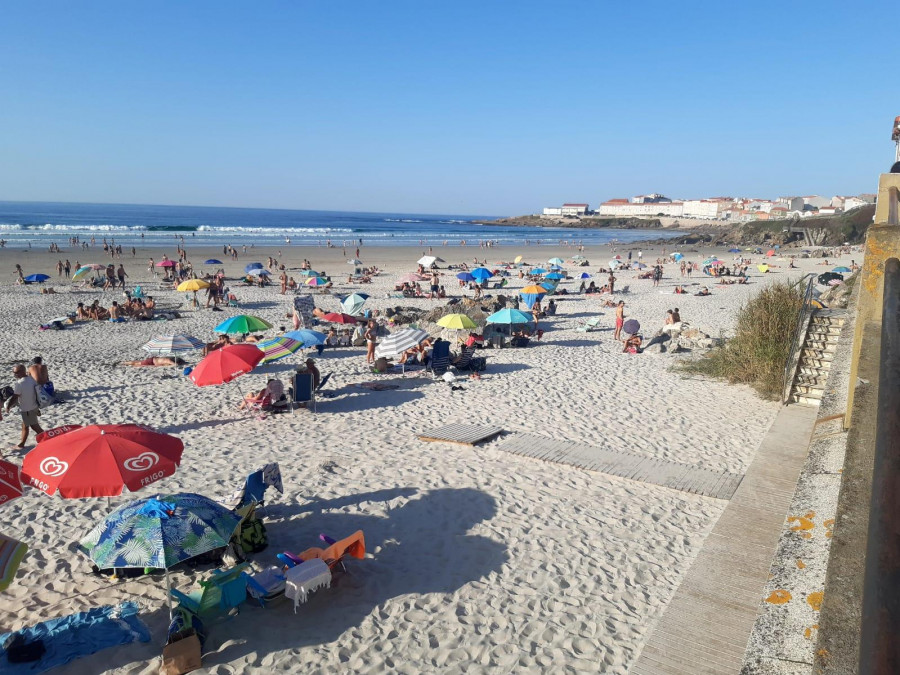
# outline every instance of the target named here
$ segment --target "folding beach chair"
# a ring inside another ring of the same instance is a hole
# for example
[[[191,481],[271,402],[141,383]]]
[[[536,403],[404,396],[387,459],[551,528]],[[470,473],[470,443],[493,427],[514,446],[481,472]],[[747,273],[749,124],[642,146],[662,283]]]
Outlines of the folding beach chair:
[[[273,487],[283,494],[283,485],[279,464],[275,462],[263,466],[247,476],[243,486],[221,502],[229,508],[236,510],[254,504],[264,507],[265,503],[265,493],[268,487]]]
[[[174,588],[169,589],[172,596],[179,604],[183,608],[203,620],[207,620],[229,615],[232,609],[236,609],[246,600],[247,590],[247,575],[245,574],[248,564],[242,563],[228,570],[215,571],[209,579],[200,582],[201,590],[190,594],[186,594]]]
[[[450,341],[442,340],[435,343],[432,350],[431,360],[427,368],[435,378],[442,376],[450,368]]]
[[[343,572],[347,572],[342,560],[348,556],[359,559],[365,559],[365,543],[363,531],[360,530],[342,540],[337,541],[321,533],[319,538],[328,545],[325,549],[314,547],[308,549],[298,554],[286,552],[276,557],[288,567],[293,567],[306,561],[318,558],[324,561],[331,570],[339,566]]]
[[[313,411],[316,411],[316,400],[313,377],[312,373],[306,372],[299,372],[294,374],[292,382],[291,399],[291,407],[292,413],[297,404],[304,404],[308,409],[311,405]]]

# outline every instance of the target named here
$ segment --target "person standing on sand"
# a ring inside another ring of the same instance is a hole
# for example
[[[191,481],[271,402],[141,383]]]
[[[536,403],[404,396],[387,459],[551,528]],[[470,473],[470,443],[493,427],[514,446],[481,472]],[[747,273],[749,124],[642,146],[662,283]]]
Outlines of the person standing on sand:
[[[614,284],[616,280],[611,270],[608,280],[609,291],[610,295],[614,294]]]
[[[13,374],[16,379],[16,383],[13,388],[13,396],[6,401],[5,409],[8,413],[13,405],[19,404],[22,421],[21,441],[15,448],[24,449],[29,433],[29,428],[38,433],[44,432],[39,423],[40,410],[38,404],[37,383],[28,373],[24,365],[16,364],[13,369]]]
[[[614,340],[621,341],[621,333],[624,323],[624,311],[625,301],[620,300],[616,307],[616,319],[614,336]]]
[[[63,264],[61,260],[58,260],[56,267],[58,273],[58,277],[61,277],[63,272]]]
[[[64,273],[66,278],[68,279],[70,278],[71,266],[70,262],[67,258],[64,265]]]
[[[279,277],[280,283],[280,294],[285,295],[287,288],[287,275],[285,271],[283,271]]]
[[[374,363],[375,359],[376,333],[375,323],[374,320],[369,320],[364,336],[367,348],[366,363]]]

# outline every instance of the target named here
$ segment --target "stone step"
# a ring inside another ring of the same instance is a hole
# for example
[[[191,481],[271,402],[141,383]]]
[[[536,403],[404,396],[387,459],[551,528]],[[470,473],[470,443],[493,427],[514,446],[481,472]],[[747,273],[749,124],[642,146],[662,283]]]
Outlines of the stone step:
[[[819,399],[808,397],[803,395],[795,394],[791,394],[789,400],[794,403],[801,405],[804,405],[816,407],[820,406],[821,402]]]
[[[814,315],[809,323],[811,324],[833,326],[842,326],[846,320],[843,318],[822,316],[818,316]]]
[[[829,362],[833,361],[835,350],[827,351],[823,349],[819,349],[812,347],[802,347],[800,353],[801,359],[806,358],[811,358]]]
[[[837,344],[835,343],[820,340],[807,338],[803,345],[804,350],[808,348],[832,353],[836,351]]]
[[[829,370],[804,364],[800,364],[797,369],[797,378],[803,377],[808,379],[809,377],[820,378],[824,380],[827,379]]]
[[[813,398],[822,398],[824,391],[824,385],[806,385],[797,383],[792,389],[792,393],[804,395]]]
[[[803,374],[799,374],[796,379],[794,385],[796,387],[824,388],[827,380],[827,376]]]
[[[839,327],[832,326],[810,325],[807,334],[823,337],[823,339],[830,339],[832,335],[836,339],[839,337],[842,329]]]
[[[802,372],[809,371],[814,371],[819,373],[826,374],[830,371],[831,361],[824,361],[813,358],[808,359],[801,359],[798,364],[798,371]]]

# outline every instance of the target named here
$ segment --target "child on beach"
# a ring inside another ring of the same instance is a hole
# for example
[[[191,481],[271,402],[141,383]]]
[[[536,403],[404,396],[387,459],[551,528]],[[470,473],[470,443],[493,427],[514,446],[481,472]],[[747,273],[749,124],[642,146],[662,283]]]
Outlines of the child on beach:
[[[619,341],[621,338],[621,333],[624,322],[624,311],[625,301],[620,300],[616,307],[616,313],[614,339]]]

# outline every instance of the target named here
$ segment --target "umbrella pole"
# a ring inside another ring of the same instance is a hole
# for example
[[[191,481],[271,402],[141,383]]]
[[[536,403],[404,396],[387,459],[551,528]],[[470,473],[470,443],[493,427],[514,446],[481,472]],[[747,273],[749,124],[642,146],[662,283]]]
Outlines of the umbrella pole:
[[[169,615],[169,620],[171,624],[173,616],[172,598],[170,590],[171,589],[168,571],[167,566],[165,569],[165,576],[166,592]]]

